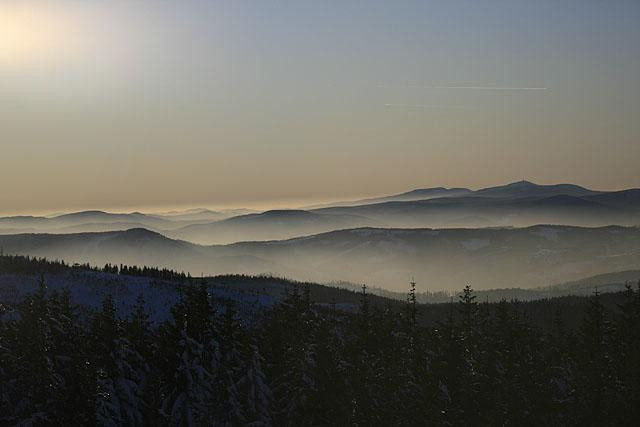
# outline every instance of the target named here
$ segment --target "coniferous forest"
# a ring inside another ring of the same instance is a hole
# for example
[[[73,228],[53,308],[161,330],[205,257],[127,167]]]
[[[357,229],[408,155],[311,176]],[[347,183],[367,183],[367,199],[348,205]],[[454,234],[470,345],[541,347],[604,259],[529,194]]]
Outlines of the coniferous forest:
[[[640,427],[640,81],[640,0],[597,1],[413,0],[252,0],[110,1],[0,0],[0,427],[178,427],[434,426],[453,427]]]
[[[373,303],[363,286],[356,312],[340,311],[335,306],[314,304],[308,286],[293,284],[286,298],[249,323],[239,315],[232,301],[220,302],[211,298],[204,282],[186,280],[179,300],[171,309],[171,318],[156,326],[150,321],[144,298],[139,296],[131,313],[118,313],[112,297],[105,298],[99,310],[89,310],[73,304],[68,292],[49,291],[43,278],[36,291],[26,296],[8,316],[8,306],[1,306],[0,341],[0,425],[516,425],[630,425],[640,419],[640,290],[629,286],[614,310],[604,306],[598,293],[589,298],[577,327],[568,327],[560,304],[555,305],[556,312],[552,327],[542,330],[518,309],[518,302],[479,303],[468,285],[457,302],[448,306],[448,316],[434,325],[425,325],[420,318],[430,307],[417,304],[413,285],[401,310]],[[14,265],[34,266],[43,261],[12,259]],[[48,269],[62,267],[45,262]]]

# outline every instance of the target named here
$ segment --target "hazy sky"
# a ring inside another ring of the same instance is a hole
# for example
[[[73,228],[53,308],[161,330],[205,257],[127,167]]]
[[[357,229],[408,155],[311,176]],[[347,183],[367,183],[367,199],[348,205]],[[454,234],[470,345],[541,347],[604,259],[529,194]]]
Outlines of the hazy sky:
[[[524,178],[540,183],[571,182],[602,189],[640,186],[640,0],[352,1],[20,1],[0,0],[0,214],[96,208],[122,209],[179,206],[279,205],[389,193],[430,186],[487,186]]]

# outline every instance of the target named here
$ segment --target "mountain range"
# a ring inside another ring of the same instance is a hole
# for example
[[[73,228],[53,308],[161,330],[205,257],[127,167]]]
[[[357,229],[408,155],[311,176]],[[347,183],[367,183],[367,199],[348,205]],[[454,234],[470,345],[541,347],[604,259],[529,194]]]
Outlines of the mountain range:
[[[634,189],[611,192],[600,192],[569,184],[549,185],[539,185],[523,181],[502,186],[464,192],[457,188],[454,195],[409,201],[403,200],[403,195],[391,196],[384,202],[347,206],[337,206],[320,208],[313,211],[322,213],[361,215],[384,223],[390,227],[481,227],[528,226],[538,224],[556,224],[590,226],[601,226],[613,224],[626,225],[640,225],[640,189]]]
[[[570,184],[542,185],[522,181],[500,186],[473,190],[461,188],[431,188],[306,210],[276,210],[261,212],[242,210],[213,211],[206,209],[158,213],[85,211],[46,217],[25,216],[0,218],[0,246],[5,252],[63,259],[71,262],[122,263],[168,267],[189,272],[194,275],[231,273],[270,274],[317,282],[346,281],[402,290],[413,275],[422,290],[458,289],[469,281],[478,289],[542,286],[608,272],[637,269],[640,261],[640,189],[603,192]]]
[[[29,234],[0,236],[0,245],[5,253],[34,255],[74,262],[87,262],[97,265],[109,262],[168,267],[189,272],[193,275],[234,273],[269,274],[324,283],[340,280],[402,290],[414,276],[421,290],[459,289],[468,283],[479,289],[541,286],[614,271],[630,270],[640,266],[640,228],[613,226],[594,228],[563,226],[535,226],[526,228],[474,229],[399,229],[364,228],[337,231],[280,241],[248,242],[225,245],[204,246],[167,238],[160,234],[143,229],[104,233],[54,234]]]
[[[161,233],[169,237],[201,244],[225,244],[243,241],[279,240],[350,228],[368,227],[389,228],[524,227],[539,224],[575,225],[593,227],[613,224],[631,226],[640,224],[640,188],[609,192],[592,190],[572,184],[540,185],[525,181],[505,185],[474,190],[463,188],[430,188],[414,190],[400,194],[350,202],[338,202],[328,206],[302,210],[275,210],[263,212],[254,212],[243,209],[219,211],[204,209],[158,213],[111,213],[99,211],[78,212],[49,217],[20,216],[0,218],[0,234],[101,232],[143,228]]]
[[[352,214],[328,214],[299,210],[272,210],[261,213],[242,215],[210,223],[192,224],[176,230],[168,231],[166,235],[175,238],[202,244],[231,243],[240,241],[263,240],[280,240],[305,235],[316,234],[341,229],[369,226],[381,226],[381,223],[366,217]]]

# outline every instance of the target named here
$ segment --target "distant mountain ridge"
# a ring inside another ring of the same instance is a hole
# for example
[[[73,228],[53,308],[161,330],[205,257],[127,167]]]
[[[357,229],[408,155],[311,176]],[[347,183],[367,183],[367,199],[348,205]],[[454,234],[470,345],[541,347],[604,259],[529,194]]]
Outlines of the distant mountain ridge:
[[[443,187],[421,188],[393,195],[356,200],[330,203],[311,207],[307,209],[317,209],[331,207],[355,206],[396,201],[414,201],[445,197],[477,196],[482,197],[514,198],[527,197],[547,197],[557,195],[585,196],[601,194],[605,192],[588,189],[574,184],[557,184],[543,185],[523,180],[503,185],[472,190],[468,188],[449,188]]]
[[[213,211],[202,208],[161,213],[114,213],[99,211],[83,211],[47,217],[21,216],[0,218],[0,234],[100,232],[125,230],[131,228],[144,228],[161,233],[169,237],[201,244],[225,244],[243,241],[281,240],[344,229],[364,227],[426,228],[485,227],[524,227],[541,224],[575,225],[589,227],[612,225],[632,226],[640,224],[640,189],[613,191],[596,191],[572,184],[539,185],[528,181],[520,181],[504,185],[479,189],[437,187],[412,190],[404,193],[350,202],[341,202],[315,209],[298,209],[255,212],[244,209]]]
[[[301,210],[273,210],[265,212],[238,216],[211,223],[195,224],[165,233],[170,237],[186,240],[201,244],[223,244],[244,241],[251,241],[280,240],[305,235],[316,234],[333,230],[367,226],[380,226],[381,223],[359,215],[339,214],[324,214]]]
[[[588,189],[574,184],[558,184],[544,185],[536,184],[532,182],[523,180],[499,186],[485,188],[473,191],[474,195],[484,197],[518,198],[523,197],[548,197],[562,195],[579,197],[600,194],[603,192]]]
[[[613,224],[624,225],[640,225],[640,189],[633,189],[610,192],[594,191],[573,184],[541,185],[522,181],[501,186],[486,188],[457,195],[409,201],[395,200],[390,195],[385,202],[348,206],[327,207],[312,210],[321,213],[361,215],[384,223],[392,227],[484,227],[488,226],[499,227],[510,226],[523,227],[544,223],[593,227]]]
[[[156,231],[164,231],[184,227],[188,225],[222,220],[238,214],[246,214],[253,211],[243,209],[216,211],[201,208],[184,211],[178,211],[163,213],[143,213],[139,212],[123,213],[115,213],[97,210],[93,210],[74,212],[49,216],[20,216],[0,217],[0,234],[39,233],[45,232],[51,233],[121,231],[132,228],[146,228]]]
[[[335,231],[287,240],[237,243],[227,245],[203,246],[172,239],[144,229],[135,229],[118,232],[67,234],[63,235],[31,234],[0,236],[0,245],[5,253],[34,255],[62,259],[72,262],[89,262],[95,265],[126,263],[167,267],[190,272],[194,275],[235,273],[258,274],[271,274],[302,280],[326,283],[341,280],[384,287],[388,289],[405,289],[410,277],[415,277],[423,290],[459,289],[468,282],[478,289],[532,287],[574,280],[607,272],[637,269],[640,264],[640,228],[614,226],[595,228],[560,226],[535,226],[526,228],[442,229],[397,229],[363,228]]]
[[[325,207],[351,206],[382,203],[390,201],[412,201],[443,197],[460,196],[472,193],[472,190],[465,188],[456,188],[434,187],[432,188],[428,188],[416,189],[395,195],[378,197],[363,199],[352,201],[345,201],[329,203],[309,207],[308,209],[317,209]]]

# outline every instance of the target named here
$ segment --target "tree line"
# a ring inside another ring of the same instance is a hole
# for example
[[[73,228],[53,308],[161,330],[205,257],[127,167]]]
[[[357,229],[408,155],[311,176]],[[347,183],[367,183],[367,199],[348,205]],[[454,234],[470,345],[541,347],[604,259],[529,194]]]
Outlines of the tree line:
[[[73,304],[68,293],[48,291],[43,278],[36,291],[23,300],[15,310],[0,309],[0,425],[291,425],[633,425],[640,417],[640,288],[627,287],[619,306],[608,309],[597,292],[589,298],[577,327],[568,327],[559,303],[552,329],[542,331],[518,309],[518,303],[504,301],[494,304],[479,303],[468,285],[455,304],[449,304],[446,318],[431,326],[420,320],[425,307],[417,304],[414,284],[401,311],[374,303],[363,286],[356,312],[343,312],[330,305],[315,305],[309,287],[294,283],[285,300],[265,313],[260,322],[245,322],[232,301],[213,300],[204,281],[186,283],[180,300],[171,309],[171,318],[160,324],[151,323],[142,296],[129,313],[118,313],[111,297],[104,299],[101,309],[90,312]]]
[[[175,281],[179,282],[189,280],[192,276],[183,272],[178,272],[171,269],[147,266],[142,267],[107,263],[102,267],[93,266],[88,263],[75,263],[69,264],[62,260],[51,260],[44,257],[37,257],[25,255],[16,255],[4,254],[0,247],[0,271],[6,273],[32,273],[35,271],[43,273],[60,273],[70,271],[104,272],[104,273],[125,275],[130,276],[140,276],[169,281]]]

